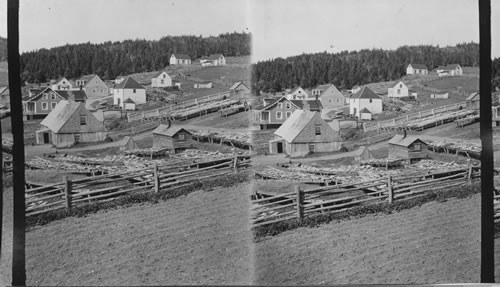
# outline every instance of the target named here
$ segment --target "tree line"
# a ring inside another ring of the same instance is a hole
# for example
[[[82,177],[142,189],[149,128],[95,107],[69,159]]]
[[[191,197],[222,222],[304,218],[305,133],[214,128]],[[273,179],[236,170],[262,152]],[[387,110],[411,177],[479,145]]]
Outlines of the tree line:
[[[241,56],[250,54],[251,44],[251,35],[247,33],[241,33],[233,32],[207,37],[186,35],[182,36],[168,36],[156,41],[142,40],[129,40],[112,42],[110,41],[99,44],[86,43],[78,44],[68,44],[64,46],[47,49],[43,49],[22,53],[21,58],[22,81],[42,83],[63,76],[69,78],[74,78],[87,74],[96,74],[105,79],[113,79],[120,75],[160,70],[169,65],[170,56],[174,53],[187,54],[194,60],[205,55],[221,53],[225,56]]]
[[[406,69],[409,63],[424,64],[428,67],[429,71],[439,66],[456,63],[462,66],[479,66],[479,43],[461,43],[451,47],[443,47],[427,45],[409,46],[404,46],[394,50],[372,49],[365,49],[358,51],[344,51],[337,53],[324,53],[304,54],[290,57],[273,59],[259,62],[253,65],[252,74],[252,88],[257,94],[261,91],[268,92],[278,92],[298,85],[304,88],[310,88],[319,84],[330,83],[341,89],[349,89],[356,85],[362,85],[373,82],[387,81],[399,79],[406,74]],[[494,77],[500,77],[500,59],[495,59],[495,72]]]

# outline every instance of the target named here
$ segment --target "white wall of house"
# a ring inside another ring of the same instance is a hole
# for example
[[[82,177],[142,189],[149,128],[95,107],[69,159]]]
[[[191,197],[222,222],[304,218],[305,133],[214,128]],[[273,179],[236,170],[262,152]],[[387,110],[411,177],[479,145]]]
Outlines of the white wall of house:
[[[393,87],[388,89],[388,97],[400,98],[401,97],[407,97],[409,96],[408,87],[401,81],[400,81]]]
[[[306,93],[304,89],[300,88],[298,88],[298,89],[286,95],[286,98],[290,100],[304,100],[308,98],[308,94]]]
[[[127,98],[131,98],[136,104],[142,104],[146,103],[146,93],[145,89],[116,89],[114,90],[113,99],[113,104],[119,106],[123,108],[124,106],[124,102]]]
[[[428,74],[428,69],[418,69],[414,68],[410,65],[409,65],[406,70],[406,74],[408,75],[413,74]]]
[[[350,105],[349,103],[350,108],[349,113],[357,117],[361,117],[359,111],[363,109],[363,108],[367,108],[372,114],[377,114],[382,113],[382,99],[369,99],[361,98],[363,99],[354,98],[350,100]]]
[[[164,71],[165,72],[161,73],[158,77],[152,79],[151,87],[168,87],[172,86],[172,80],[170,76]]]

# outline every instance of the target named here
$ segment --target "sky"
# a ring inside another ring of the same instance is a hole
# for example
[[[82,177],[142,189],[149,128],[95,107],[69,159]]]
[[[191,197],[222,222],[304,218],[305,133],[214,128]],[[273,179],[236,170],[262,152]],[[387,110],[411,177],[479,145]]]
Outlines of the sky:
[[[376,48],[395,49],[404,45],[430,44],[443,46],[466,42],[479,42],[478,11],[477,0],[85,0],[20,0],[20,46],[21,52],[64,45],[70,43],[117,41],[128,39],[140,39],[157,40],[166,35],[217,35],[221,33],[249,31],[253,36],[253,61],[324,51],[334,52]],[[500,0],[492,0],[492,56],[500,58]],[[0,1],[0,19],[4,19],[0,25],[0,36],[7,37],[6,17],[7,1]]]
[[[197,35],[208,36],[235,31],[240,32],[247,31],[248,0],[94,0],[20,0],[20,52],[65,45],[67,43],[82,43],[86,42],[99,43],[107,41],[119,41],[129,39],[137,39],[158,40],[162,37],[169,35]],[[7,19],[7,1],[3,0],[0,3],[0,19]],[[0,27],[0,36],[7,37],[6,20],[2,20]]]
[[[254,17],[251,18],[250,27],[253,33],[253,61],[317,52],[334,52],[376,48],[395,49],[401,46],[425,44],[444,46],[473,41],[479,43],[478,0],[472,0],[308,0],[252,0],[251,5]],[[500,17],[500,1],[492,0],[492,57],[500,57],[500,38],[493,35],[499,35]]]

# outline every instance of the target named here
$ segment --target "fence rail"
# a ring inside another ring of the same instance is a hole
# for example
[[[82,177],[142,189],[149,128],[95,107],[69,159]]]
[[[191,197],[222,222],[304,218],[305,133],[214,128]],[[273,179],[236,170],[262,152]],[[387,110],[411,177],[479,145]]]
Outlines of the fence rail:
[[[189,185],[198,180],[226,175],[236,172],[240,168],[248,167],[250,163],[250,156],[237,156],[228,158],[173,167],[169,165],[160,166],[156,165],[150,168],[138,171],[129,171],[71,180],[65,175],[62,182],[26,189],[26,217],[59,209],[69,209],[84,204],[109,201],[115,199],[119,196],[127,194],[150,192],[158,192],[163,189],[174,188]]]
[[[403,200],[421,196],[430,190],[435,190],[469,184],[480,175],[480,168],[470,166],[466,168],[444,171],[430,174],[424,173],[417,175],[381,178],[369,181],[342,184],[311,189],[301,190],[298,185],[293,187],[295,191],[268,197],[256,191],[252,196],[252,222],[254,227],[260,226],[291,219],[301,219],[308,216],[327,212],[331,213],[344,211],[355,206],[375,204],[386,202],[392,203],[397,200]],[[500,200],[498,204],[500,212]],[[500,214],[497,219],[500,220]]]

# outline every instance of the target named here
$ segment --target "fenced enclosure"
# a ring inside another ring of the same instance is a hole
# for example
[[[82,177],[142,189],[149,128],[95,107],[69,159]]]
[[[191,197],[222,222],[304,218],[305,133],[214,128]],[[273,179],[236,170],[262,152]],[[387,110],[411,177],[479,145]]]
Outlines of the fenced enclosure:
[[[415,175],[393,176],[366,181],[346,183],[304,190],[301,190],[299,186],[295,186],[293,191],[273,196],[267,196],[256,191],[252,196],[252,225],[256,227],[291,219],[299,219],[316,214],[341,212],[356,206],[361,206],[386,202],[391,203],[398,200],[406,200],[423,196],[430,190],[432,191],[469,184],[480,175],[480,167],[470,167],[434,173],[423,173]],[[496,218],[500,219],[500,213]],[[498,209],[500,210],[500,201]]]
[[[240,168],[244,168],[250,166],[250,156],[237,156],[228,158],[181,165],[158,165],[138,171],[128,171],[89,177],[72,180],[65,177],[62,182],[27,188],[26,193],[26,217],[59,209],[70,209],[76,206],[92,203],[111,201],[122,195],[137,193],[153,192],[173,188],[178,188],[191,185],[195,181],[222,176],[236,172]]]

